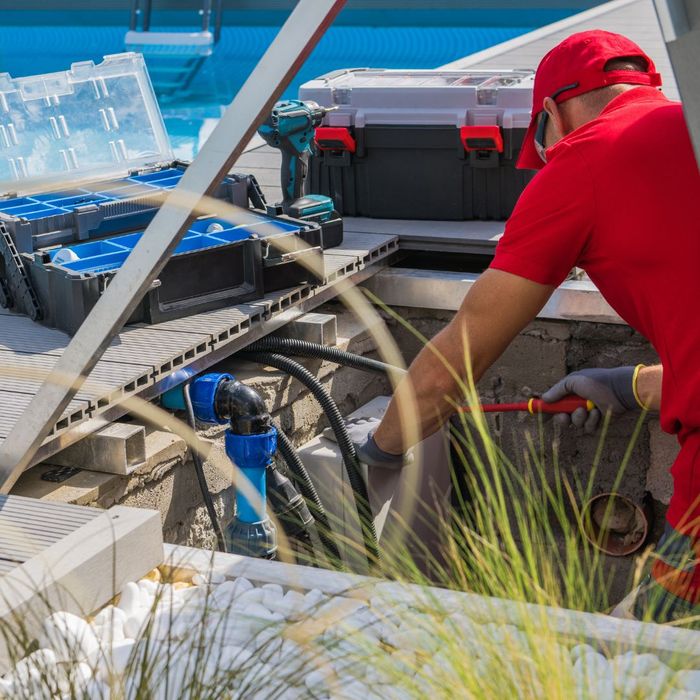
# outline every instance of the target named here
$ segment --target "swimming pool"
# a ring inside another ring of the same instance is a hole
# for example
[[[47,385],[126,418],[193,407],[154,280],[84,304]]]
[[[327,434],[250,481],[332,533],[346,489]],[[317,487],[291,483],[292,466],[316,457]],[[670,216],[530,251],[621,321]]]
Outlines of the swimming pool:
[[[285,92],[285,96],[293,98],[302,82],[337,68],[366,66],[392,68],[432,68],[509,39],[574,12],[576,7],[566,11],[512,10],[484,10],[477,12],[447,11],[433,12],[402,11],[400,15],[379,11],[343,12],[338,23],[330,28]],[[218,120],[225,105],[229,103],[276,34],[282,17],[251,11],[245,14],[226,13],[220,41],[186,92],[159,101],[177,157],[189,160],[194,156]],[[124,38],[128,17],[120,24],[77,26],[62,24],[65,18],[49,19],[52,13],[34,13],[37,21],[47,22],[33,25],[30,17],[22,24],[0,26],[0,70],[15,77],[67,69],[72,62],[90,59],[98,62],[104,55],[125,51]]]

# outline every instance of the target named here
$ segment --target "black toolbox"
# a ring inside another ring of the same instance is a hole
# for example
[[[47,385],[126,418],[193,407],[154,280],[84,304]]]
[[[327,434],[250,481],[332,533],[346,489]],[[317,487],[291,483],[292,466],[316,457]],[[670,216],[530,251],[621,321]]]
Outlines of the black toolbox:
[[[67,332],[75,332],[143,234],[165,197],[178,183],[187,165],[174,160],[142,56],[135,54],[108,55],[98,66],[90,62],[75,64],[66,72],[16,79],[0,76],[0,147],[0,190],[6,194],[0,198],[0,303]],[[255,299],[270,291],[319,280],[306,263],[326,247],[321,224],[266,214],[264,198],[253,176],[232,174],[223,179],[213,196],[243,209],[229,219],[215,215],[197,218],[129,321],[153,323]],[[343,240],[333,231],[334,244]]]
[[[510,215],[520,194],[534,173],[514,168],[530,118],[534,72],[528,70],[478,71],[354,69],[333,72],[301,85],[299,98],[335,108],[316,131],[316,151],[310,160],[309,190],[332,197],[341,215],[407,219],[460,220],[504,220]]]

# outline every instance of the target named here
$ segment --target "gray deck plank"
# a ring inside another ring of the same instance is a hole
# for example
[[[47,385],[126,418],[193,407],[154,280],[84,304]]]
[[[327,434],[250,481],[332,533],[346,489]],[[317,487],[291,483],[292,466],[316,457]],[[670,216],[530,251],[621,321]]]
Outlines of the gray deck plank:
[[[95,406],[98,399],[115,391],[123,391],[128,385],[133,384],[133,388],[127,389],[127,393],[141,388],[151,381],[153,374],[153,365],[139,364],[124,364],[116,362],[100,361],[90,374],[80,391],[76,394],[76,398],[86,400]],[[35,393],[44,379],[53,368],[58,358],[54,355],[46,355],[30,353],[17,353],[0,351],[0,389],[21,393]]]
[[[6,437],[15,425],[17,420],[32,398],[31,394],[0,390],[0,437]],[[62,417],[54,431],[59,432],[88,417],[89,403],[84,399],[73,399],[64,412]]]

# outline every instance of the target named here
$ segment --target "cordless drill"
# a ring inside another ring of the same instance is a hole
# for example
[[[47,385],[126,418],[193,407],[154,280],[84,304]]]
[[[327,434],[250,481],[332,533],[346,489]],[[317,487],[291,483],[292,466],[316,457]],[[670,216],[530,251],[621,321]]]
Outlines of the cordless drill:
[[[335,211],[332,199],[322,195],[304,195],[304,186],[315,128],[320,125],[325,115],[334,108],[324,108],[311,101],[285,100],[275,103],[270,115],[258,132],[268,145],[281,150],[282,154],[281,185],[284,198],[280,205],[282,213],[299,219],[310,218],[322,222],[331,217]]]

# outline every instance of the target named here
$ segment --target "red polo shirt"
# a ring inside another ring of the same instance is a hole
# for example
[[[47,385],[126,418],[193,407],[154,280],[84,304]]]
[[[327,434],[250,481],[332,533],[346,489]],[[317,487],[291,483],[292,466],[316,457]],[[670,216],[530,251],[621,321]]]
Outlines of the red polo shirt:
[[[664,365],[661,420],[665,431],[679,434],[682,443],[694,432],[699,446],[686,450],[685,461],[700,462],[700,229],[700,177],[680,104],[667,100],[656,88],[636,87],[614,98],[596,119],[574,131],[547,151],[548,162],[523,192],[507,225],[491,266],[543,284],[559,285],[574,265],[584,269],[619,316],[651,341]],[[684,474],[685,507],[693,493],[700,494],[700,463],[696,475]],[[687,471],[677,463],[674,467],[675,491],[680,491],[676,471]],[[684,508],[678,501],[670,512]]]

